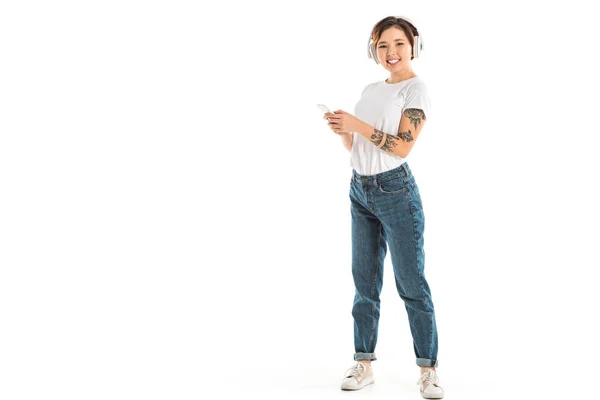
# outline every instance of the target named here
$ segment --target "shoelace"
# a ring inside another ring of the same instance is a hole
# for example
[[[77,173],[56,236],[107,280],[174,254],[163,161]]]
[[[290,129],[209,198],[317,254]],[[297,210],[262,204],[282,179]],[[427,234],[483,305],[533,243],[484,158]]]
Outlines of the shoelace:
[[[435,384],[437,385],[435,372],[430,370],[425,373],[422,374],[417,382],[417,384],[421,384],[422,381],[424,388],[431,384]]]
[[[357,375],[360,376],[365,370],[365,366],[362,364],[364,363],[356,362],[358,363],[348,370],[349,374],[347,372],[347,377],[352,377]]]

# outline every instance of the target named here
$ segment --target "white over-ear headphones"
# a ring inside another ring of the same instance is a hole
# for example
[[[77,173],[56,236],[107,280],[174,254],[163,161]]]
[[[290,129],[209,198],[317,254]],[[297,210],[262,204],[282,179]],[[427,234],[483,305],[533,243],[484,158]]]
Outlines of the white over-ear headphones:
[[[392,17],[407,22],[413,31],[414,39],[414,44],[412,48],[412,59],[419,57],[423,49],[423,41],[421,35],[416,28],[408,18],[404,17]],[[376,52],[375,45],[373,42],[371,37],[369,37],[368,50],[368,57],[374,60],[378,65],[379,63]]]

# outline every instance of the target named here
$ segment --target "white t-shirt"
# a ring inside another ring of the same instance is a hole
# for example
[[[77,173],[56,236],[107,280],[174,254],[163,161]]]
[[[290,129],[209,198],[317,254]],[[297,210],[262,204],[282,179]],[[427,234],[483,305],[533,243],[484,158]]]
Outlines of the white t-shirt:
[[[421,77],[417,76],[394,84],[389,84],[384,81],[378,81],[367,85],[355,107],[354,116],[385,133],[398,134],[399,125],[402,112],[407,108],[414,108],[423,110],[427,119],[430,115],[431,105],[426,86]],[[404,158],[393,155],[378,148],[370,141],[354,131],[353,136],[353,143],[350,155],[350,166],[362,175],[373,175],[396,168],[404,162]]]

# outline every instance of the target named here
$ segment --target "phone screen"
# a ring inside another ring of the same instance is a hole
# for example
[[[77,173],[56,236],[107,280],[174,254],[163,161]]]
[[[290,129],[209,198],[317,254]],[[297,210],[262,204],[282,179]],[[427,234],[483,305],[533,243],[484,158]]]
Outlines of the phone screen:
[[[333,113],[328,107],[322,104],[318,104],[317,106],[318,106],[320,110],[324,113]]]

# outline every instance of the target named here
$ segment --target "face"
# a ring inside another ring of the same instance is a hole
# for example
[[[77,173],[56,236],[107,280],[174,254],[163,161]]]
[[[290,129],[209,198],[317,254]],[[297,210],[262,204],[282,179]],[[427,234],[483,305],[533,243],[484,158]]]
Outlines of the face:
[[[395,27],[391,27],[382,32],[381,37],[376,45],[376,49],[379,62],[385,69],[391,72],[395,72],[410,68],[410,64],[412,52],[412,48],[406,35],[402,29]]]

